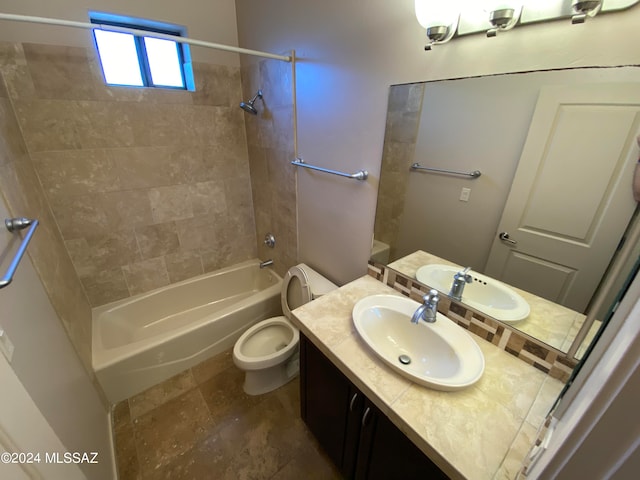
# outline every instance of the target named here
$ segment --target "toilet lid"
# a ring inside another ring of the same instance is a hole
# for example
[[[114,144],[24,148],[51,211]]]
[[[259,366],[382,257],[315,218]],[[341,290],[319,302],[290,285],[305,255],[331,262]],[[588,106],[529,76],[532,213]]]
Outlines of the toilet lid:
[[[312,300],[312,294],[308,276],[304,270],[298,266],[294,266],[289,269],[283,280],[283,286],[281,296],[281,304],[283,313],[287,318],[291,319],[291,311]]]

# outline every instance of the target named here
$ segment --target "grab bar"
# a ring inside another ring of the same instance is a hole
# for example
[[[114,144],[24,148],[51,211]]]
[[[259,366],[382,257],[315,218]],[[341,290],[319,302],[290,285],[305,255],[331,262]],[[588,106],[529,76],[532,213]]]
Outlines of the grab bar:
[[[11,262],[7,271],[0,281],[0,288],[3,288],[10,284],[13,279],[14,274],[39,223],[37,219],[28,219],[23,217],[19,218],[5,219],[5,226],[10,233],[30,227]]]
[[[338,171],[312,165],[305,163],[303,159],[298,158],[290,163],[293,165],[298,166],[332,174],[362,181],[366,180],[368,177],[368,172],[365,170],[361,170],[353,174],[350,174]]]
[[[411,170],[418,170],[431,171],[441,173],[445,173],[458,175],[467,176],[474,178],[477,178],[481,176],[481,172],[478,170],[469,173],[443,169],[434,168],[430,167],[425,167],[416,162],[411,165]]]

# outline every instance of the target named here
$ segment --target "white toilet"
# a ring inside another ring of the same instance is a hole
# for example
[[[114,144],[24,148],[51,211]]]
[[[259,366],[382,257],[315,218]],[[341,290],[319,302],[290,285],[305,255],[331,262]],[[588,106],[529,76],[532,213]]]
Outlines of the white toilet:
[[[284,316],[274,317],[262,321],[247,330],[234,345],[233,360],[236,366],[245,372],[244,391],[250,395],[259,395],[273,390],[285,384],[296,376],[299,370],[299,330],[290,323],[291,311],[300,306],[333,290],[338,287],[305,264],[300,264],[289,269],[283,280],[281,295],[281,303]]]

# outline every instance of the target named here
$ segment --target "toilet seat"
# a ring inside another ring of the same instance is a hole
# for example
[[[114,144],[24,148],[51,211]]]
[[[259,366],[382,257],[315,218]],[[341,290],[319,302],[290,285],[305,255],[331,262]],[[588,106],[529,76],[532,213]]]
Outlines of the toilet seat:
[[[309,279],[305,270],[298,265],[288,269],[283,280],[283,286],[281,294],[281,306],[285,317],[290,319],[292,310],[312,300],[312,294]]]
[[[234,346],[233,352],[234,362],[240,368],[244,370],[262,369],[271,367],[282,362],[282,359],[289,357],[297,346],[299,341],[299,330],[292,325],[287,318],[283,316],[279,316],[262,321],[256,324],[243,333]],[[287,329],[285,336],[282,340],[287,344],[282,348],[272,352],[269,348],[266,354],[250,354],[245,351],[245,347],[254,335],[269,333],[264,331],[272,328],[283,327]]]
[[[281,305],[284,315],[291,320],[291,311],[339,287],[312,269],[303,262],[290,268],[285,275],[281,294]]]

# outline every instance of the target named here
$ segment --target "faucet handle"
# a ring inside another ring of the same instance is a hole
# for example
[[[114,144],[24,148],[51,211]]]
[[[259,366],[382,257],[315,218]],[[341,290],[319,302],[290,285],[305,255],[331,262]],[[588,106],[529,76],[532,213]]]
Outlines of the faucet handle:
[[[429,293],[423,296],[423,301],[425,304],[429,304],[436,303],[439,301],[439,292],[435,289],[431,289]]]
[[[468,273],[471,269],[471,267],[467,267],[463,270],[458,272],[453,277],[457,280],[461,279],[463,280],[467,283],[471,283],[473,281],[473,277]]]

